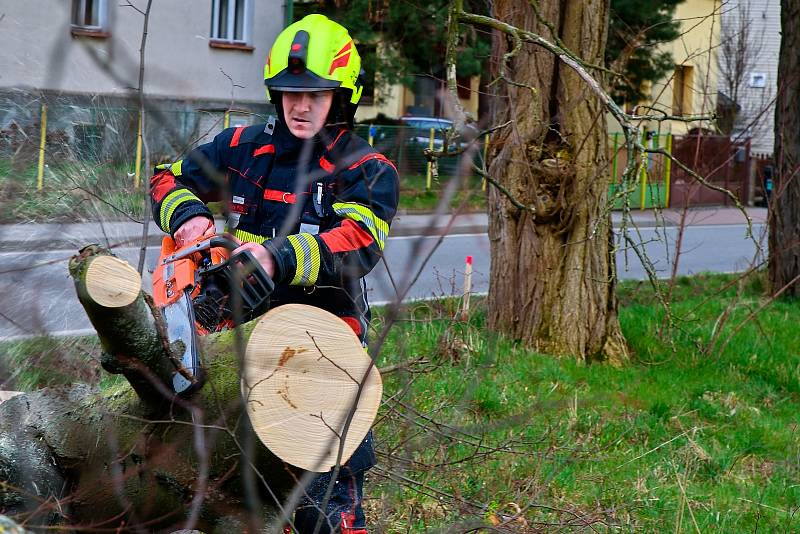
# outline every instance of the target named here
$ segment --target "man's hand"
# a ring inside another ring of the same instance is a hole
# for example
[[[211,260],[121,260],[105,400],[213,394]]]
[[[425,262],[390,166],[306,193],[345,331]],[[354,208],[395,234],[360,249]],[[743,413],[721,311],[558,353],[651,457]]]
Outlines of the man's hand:
[[[202,216],[195,216],[184,222],[175,232],[173,237],[178,248],[180,248],[204,235],[209,236],[213,236],[216,231],[213,221],[206,217]]]
[[[232,256],[245,250],[249,250],[260,264],[269,277],[273,279],[275,272],[275,261],[270,252],[262,245],[251,242],[245,242],[231,253]]]

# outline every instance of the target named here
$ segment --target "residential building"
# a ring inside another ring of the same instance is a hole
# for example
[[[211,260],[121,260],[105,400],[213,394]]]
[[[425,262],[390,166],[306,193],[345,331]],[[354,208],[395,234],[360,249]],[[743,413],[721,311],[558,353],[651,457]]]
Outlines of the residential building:
[[[653,83],[650,88],[650,99],[636,109],[640,114],[665,115],[688,118],[661,122],[651,121],[646,125],[647,130],[680,135],[697,128],[714,129],[713,121],[706,119],[688,121],[689,117],[712,117],[717,107],[717,83],[718,74],[715,51],[719,45],[720,27],[720,16],[722,4],[721,0],[686,0],[676,6],[675,19],[680,21],[680,35],[677,40],[661,45],[671,52],[676,68],[663,79]],[[609,132],[621,132],[621,128],[609,114]],[[630,103],[626,106],[632,110],[635,106]]]
[[[751,151],[756,154],[768,156],[772,154],[774,141],[774,101],[777,90],[777,76],[781,35],[780,0],[728,0],[723,4],[721,16],[722,37],[718,53],[719,85],[720,101],[725,98],[729,106],[720,106],[719,113],[723,131],[735,137],[749,137],[751,141]]]
[[[98,109],[136,109],[140,70],[140,50],[143,40],[145,0],[0,0],[0,27],[4,40],[0,55],[0,132],[13,127],[20,131],[39,121],[40,103],[50,104],[50,124],[59,124],[64,136],[73,140],[82,126],[103,130],[116,127],[105,114],[98,118]],[[219,129],[224,111],[231,106],[244,112],[231,118],[232,123],[250,121],[252,112],[263,116],[273,109],[266,101],[262,72],[269,46],[284,26],[286,14],[283,0],[170,0],[153,2],[149,16],[144,58],[143,87],[154,118],[150,125],[172,130],[188,142]]]

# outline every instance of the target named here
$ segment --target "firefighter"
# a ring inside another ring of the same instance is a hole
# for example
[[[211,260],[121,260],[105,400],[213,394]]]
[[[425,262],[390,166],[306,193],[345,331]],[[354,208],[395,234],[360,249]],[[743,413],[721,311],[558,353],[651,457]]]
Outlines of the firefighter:
[[[215,233],[212,213],[205,203],[220,200],[227,209],[226,230],[241,243],[239,250],[250,250],[276,283],[269,307],[291,302],[317,306],[341,317],[365,343],[370,314],[363,277],[375,266],[381,256],[398,202],[398,177],[395,165],[352,132],[355,112],[362,92],[360,58],[347,29],[317,13],[288,26],[278,36],[268,56],[264,72],[268,98],[278,113],[265,124],[225,129],[210,142],[193,150],[187,158],[172,164],[158,166],[151,182],[151,197],[155,222],[181,246],[200,236]],[[340,470],[330,502],[325,506],[322,532],[367,533],[361,504],[364,474],[375,462],[371,432]],[[306,489],[305,496],[294,515],[294,525],[299,532],[312,532],[318,521],[321,505],[333,472],[320,474]]]

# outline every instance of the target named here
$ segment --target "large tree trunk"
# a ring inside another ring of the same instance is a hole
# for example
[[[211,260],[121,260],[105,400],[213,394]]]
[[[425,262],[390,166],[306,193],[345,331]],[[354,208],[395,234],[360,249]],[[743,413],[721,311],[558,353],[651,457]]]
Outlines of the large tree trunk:
[[[489,193],[489,231],[492,259],[488,305],[490,327],[508,334],[543,352],[589,359],[603,359],[618,363],[627,359],[627,348],[618,323],[612,233],[606,202],[611,177],[607,164],[607,134],[604,108],[577,74],[545,50],[527,43],[510,62],[506,76],[517,84],[499,82],[495,123],[513,120],[515,124],[491,140],[496,150],[489,170],[516,199],[533,210],[519,210],[496,188]],[[608,0],[544,0],[538,2],[540,13],[567,47],[588,63],[602,64],[609,5]],[[538,19],[530,3],[513,0],[496,0],[493,17],[520,28],[534,31],[551,40],[555,37]],[[496,34],[493,53],[495,74],[499,74],[499,61],[514,45]]]
[[[113,531],[170,531],[183,525],[196,502],[196,525],[206,532],[243,532],[254,513],[263,522],[276,510],[274,494],[280,498],[292,488],[300,470],[289,468],[257,441],[242,410],[239,368],[233,330],[203,337],[200,345],[208,378],[205,386],[189,400],[172,397],[169,387],[175,368],[163,336],[161,318],[139,286],[137,272],[97,247],[87,247],[69,266],[81,301],[99,335],[105,353],[102,362],[105,369],[124,375],[128,381],[100,392],[81,385],[68,390],[42,390],[12,398],[0,404],[0,514],[10,515],[30,526],[61,524],[76,530],[109,529]],[[258,473],[260,482],[252,493],[245,480],[251,465]],[[106,276],[114,281],[106,285],[88,282]],[[240,332],[246,342],[252,325],[244,325]],[[135,275],[120,284],[127,271]]]
[[[800,296],[800,176],[800,110],[796,104],[800,94],[800,17],[800,0],[781,0],[781,22],[782,34],[778,73],[778,90],[775,111],[775,158],[776,168],[774,188],[772,193],[769,239],[769,274],[773,293],[786,288],[784,294],[796,297]]]

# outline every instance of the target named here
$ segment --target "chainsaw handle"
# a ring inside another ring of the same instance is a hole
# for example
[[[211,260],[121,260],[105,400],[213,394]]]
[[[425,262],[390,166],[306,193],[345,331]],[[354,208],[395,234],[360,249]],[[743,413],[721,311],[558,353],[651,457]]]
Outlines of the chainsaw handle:
[[[162,264],[167,264],[192,255],[196,253],[208,250],[212,248],[224,248],[231,252],[241,245],[232,238],[219,235],[215,235],[209,238],[202,235],[193,245],[188,245],[174,253],[162,259]]]
[[[240,244],[232,238],[220,235],[216,235],[211,237],[209,241],[209,247],[218,247],[225,248],[231,252],[240,246]]]

